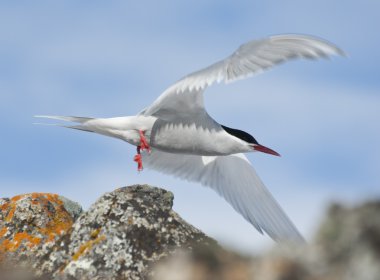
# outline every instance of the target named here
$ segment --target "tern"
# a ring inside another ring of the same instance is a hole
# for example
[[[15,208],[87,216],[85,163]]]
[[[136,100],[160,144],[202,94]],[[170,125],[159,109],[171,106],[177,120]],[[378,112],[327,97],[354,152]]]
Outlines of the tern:
[[[247,132],[220,124],[209,115],[204,107],[203,94],[206,88],[219,81],[227,83],[248,77],[286,61],[297,58],[313,59],[329,57],[333,55],[343,55],[343,51],[327,41],[312,36],[287,34],[273,36],[243,44],[230,56],[205,68],[184,77],[165,90],[152,104],[136,115],[111,118],[95,118],[64,116],[35,116],[77,123],[73,125],[58,125],[79,130],[96,133],[120,139],[137,147],[137,153],[134,158],[137,163],[139,172],[143,169],[143,162],[146,167],[190,181],[199,183],[212,188],[261,233],[265,233],[278,242],[304,242],[303,237],[267,189],[244,154],[250,152],[261,152],[278,156],[277,152],[262,145],[251,135]]]

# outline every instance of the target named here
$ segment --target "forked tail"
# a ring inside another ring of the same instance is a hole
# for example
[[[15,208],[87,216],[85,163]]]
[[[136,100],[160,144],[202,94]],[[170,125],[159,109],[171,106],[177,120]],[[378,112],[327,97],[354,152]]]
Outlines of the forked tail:
[[[33,123],[39,125],[57,126],[74,129],[90,132],[95,132],[89,128],[89,127],[82,125],[89,121],[95,119],[93,118],[86,117],[66,116],[59,116],[41,115],[37,115],[33,117],[40,118],[44,118],[49,119],[60,120],[70,122],[78,123],[80,125],[69,125],[57,124],[37,123]]]

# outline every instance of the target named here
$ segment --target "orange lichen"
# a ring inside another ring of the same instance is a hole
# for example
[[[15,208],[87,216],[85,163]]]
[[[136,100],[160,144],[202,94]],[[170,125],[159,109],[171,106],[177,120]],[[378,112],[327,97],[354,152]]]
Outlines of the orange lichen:
[[[14,239],[13,238],[15,244],[20,244],[24,241],[26,241],[26,245],[30,248],[40,244],[41,238],[36,237],[25,232],[21,232],[23,233],[19,233],[15,234]]]
[[[1,212],[5,212],[6,210],[9,206],[9,202],[5,202],[1,207]]]
[[[2,227],[1,229],[0,227],[0,238],[4,236],[7,232],[8,231],[6,227]]]
[[[7,239],[3,240],[3,241],[0,246],[0,253],[9,251],[11,243],[11,241]]]
[[[3,251],[9,252],[13,252],[17,250],[20,246],[21,244],[25,244],[28,248],[32,248],[40,244],[41,240],[41,238],[36,237],[25,232],[20,232],[22,233],[16,233],[13,238],[13,240],[7,240],[9,239],[4,240],[0,247]]]
[[[51,242],[55,240],[56,237],[61,235],[67,232],[71,227],[73,223],[73,220],[69,213],[64,209],[63,202],[59,199],[58,195],[50,194],[45,194],[47,200],[43,201],[47,204],[49,202],[55,204],[55,213],[48,212],[50,219],[49,223],[43,228],[38,229],[42,234],[47,236],[47,242]]]
[[[13,202],[16,202],[22,198],[25,198],[23,197],[28,196],[28,194],[24,194],[26,195],[18,195],[11,198],[12,203]]]
[[[73,219],[64,207],[64,203],[60,200],[58,195],[45,193],[33,193],[31,194],[18,195],[10,199],[10,201],[1,206],[1,210],[4,214],[6,223],[12,223],[13,218],[17,210],[17,205],[20,200],[28,198],[33,208],[38,204],[44,211],[43,215],[47,215],[46,224],[38,227],[33,224],[29,224],[29,229],[27,234],[22,228],[22,232],[13,232],[10,236],[5,239],[3,237],[8,231],[7,226],[0,228],[0,252],[12,252],[16,251],[23,243],[27,248],[31,249],[35,248],[42,243],[52,242],[58,237],[67,232],[71,227],[73,223]],[[49,210],[52,205],[54,207],[54,211]]]

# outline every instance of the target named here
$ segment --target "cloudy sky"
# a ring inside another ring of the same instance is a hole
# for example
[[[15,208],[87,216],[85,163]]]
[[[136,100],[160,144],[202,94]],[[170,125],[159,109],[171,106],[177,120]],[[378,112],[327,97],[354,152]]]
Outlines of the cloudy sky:
[[[223,124],[242,129],[254,135],[258,141],[282,154],[281,158],[256,153],[248,155],[263,180],[303,234],[309,239],[330,201],[353,203],[380,196],[380,81],[379,77],[380,45],[378,12],[380,7],[379,1],[304,1],[212,1],[68,1],[1,1],[0,6],[0,154],[0,197],[38,191],[59,193],[80,203],[86,208],[102,194],[117,187],[139,183],[147,183],[171,190],[175,195],[175,209],[187,220],[225,245],[251,254],[273,245],[269,238],[261,235],[214,192],[199,185],[185,182],[148,170],[138,174],[132,158],[135,152],[134,147],[110,138],[58,128],[33,125],[33,114],[48,114],[105,117],[133,115],[149,104],[168,86],[181,77],[225,57],[246,41],[275,34],[288,33],[312,34],[326,39],[343,48],[349,57],[314,62],[295,61],[249,79],[234,84],[212,86],[205,95],[206,106],[211,116]]]

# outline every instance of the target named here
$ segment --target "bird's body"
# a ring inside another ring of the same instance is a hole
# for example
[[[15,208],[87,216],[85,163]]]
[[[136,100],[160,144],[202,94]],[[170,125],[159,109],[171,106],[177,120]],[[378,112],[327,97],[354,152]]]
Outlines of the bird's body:
[[[92,132],[121,139],[137,147],[138,153],[135,158],[141,169],[143,160],[145,166],[187,180],[197,182],[212,188],[221,195],[260,232],[264,231],[276,241],[303,241],[301,235],[268,191],[243,153],[258,151],[278,156],[276,152],[259,144],[254,137],[246,132],[221,125],[207,114],[203,101],[203,92],[212,83],[222,81],[229,82],[244,78],[290,59],[299,57],[313,59],[342,53],[343,52],[328,42],[313,37],[301,35],[281,35],[246,43],[229,57],[206,68],[188,75],[170,87],[151,105],[135,116],[111,118],[95,118],[48,116],[40,116],[78,123],[67,127]],[[140,154],[145,148],[152,153]]]
[[[233,135],[229,134],[222,126],[206,114],[205,116],[198,116],[200,120],[197,122],[190,122],[185,119],[179,119],[171,122],[151,116],[145,116],[141,115],[111,118],[96,118],[90,119],[76,127],[70,127],[81,130],[88,131],[120,139],[136,146],[140,145],[140,138],[139,131],[144,131],[145,135],[151,147],[159,150],[165,152],[187,154],[214,156],[228,155],[237,153],[253,151],[252,147],[246,142]]]

